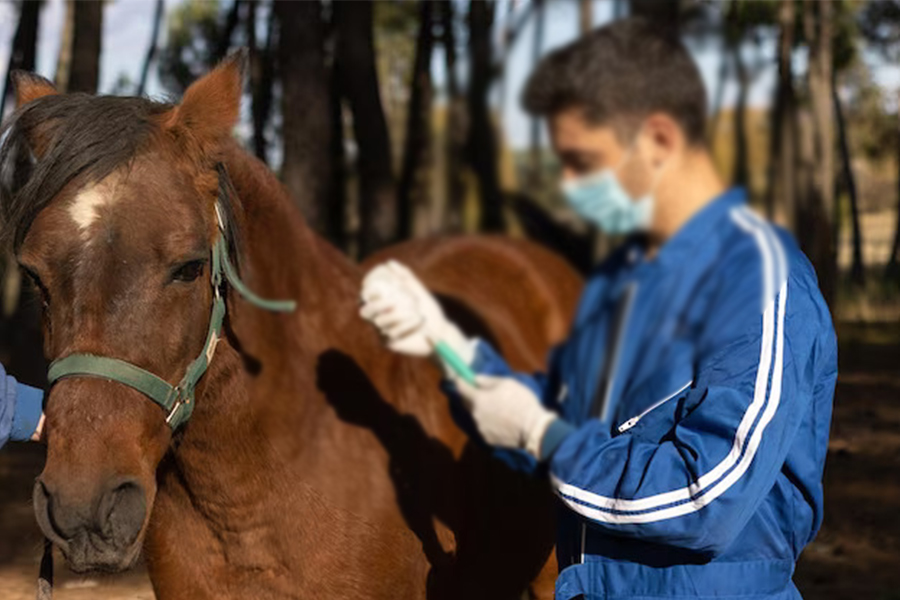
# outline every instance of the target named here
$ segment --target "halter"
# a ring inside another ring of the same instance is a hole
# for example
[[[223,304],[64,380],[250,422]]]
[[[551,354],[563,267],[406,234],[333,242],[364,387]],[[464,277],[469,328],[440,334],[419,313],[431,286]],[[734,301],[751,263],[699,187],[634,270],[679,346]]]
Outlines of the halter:
[[[218,163],[216,167],[219,177],[219,194],[215,206],[217,225],[217,238],[211,250],[211,280],[214,296],[208,332],[203,351],[191,362],[179,383],[175,386],[154,374],[128,362],[114,358],[81,353],[74,353],[53,362],[48,370],[48,380],[50,385],[64,378],[79,377],[97,378],[120,383],[139,391],[163,409],[167,413],[166,421],[173,431],[188,421],[193,411],[196,386],[208,369],[221,335],[226,306],[222,288],[225,280],[252,305],[271,312],[293,312],[296,308],[296,302],[291,300],[283,301],[266,300],[256,295],[242,282],[229,258],[225,222],[221,205],[222,196],[227,196],[229,187],[228,177],[222,165]]]

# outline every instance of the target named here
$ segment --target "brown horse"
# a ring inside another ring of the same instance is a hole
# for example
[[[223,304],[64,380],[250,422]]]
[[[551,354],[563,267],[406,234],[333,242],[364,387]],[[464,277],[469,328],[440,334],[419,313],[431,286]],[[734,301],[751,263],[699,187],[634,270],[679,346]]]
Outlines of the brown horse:
[[[45,353],[50,360],[82,352],[126,361],[174,384],[204,348],[214,295],[210,280],[210,251],[219,234],[214,203],[224,203],[230,248],[244,282],[267,297],[296,299],[298,308],[290,315],[268,313],[246,302],[228,286],[224,331],[208,370],[198,384],[191,421],[173,432],[163,411],[130,386],[101,378],[75,377],[58,380],[46,399],[48,460],[33,492],[38,523],[76,571],[128,569],[143,548],[158,598],[517,598],[531,584],[532,596],[549,596],[545,565],[552,549],[551,502],[542,482],[509,471],[471,443],[454,424],[438,388],[438,371],[425,361],[399,357],[383,349],[376,333],[356,316],[362,271],[307,229],[287,194],[271,173],[230,139],[241,96],[242,60],[233,57],[190,87],[178,107],[143,99],[58,95],[48,81],[32,76],[17,77],[19,108],[8,123],[0,157],[0,204],[21,265],[34,280],[43,298]],[[530,366],[563,331],[580,284],[572,271],[544,252],[498,241],[460,241],[454,248],[474,262],[456,267],[436,247],[421,253],[458,313],[469,313],[472,326],[491,333],[502,348],[520,347],[519,365]],[[234,192],[221,198],[218,164],[226,167]],[[505,315],[497,299],[518,297]],[[461,278],[467,271],[478,275],[477,285]]]

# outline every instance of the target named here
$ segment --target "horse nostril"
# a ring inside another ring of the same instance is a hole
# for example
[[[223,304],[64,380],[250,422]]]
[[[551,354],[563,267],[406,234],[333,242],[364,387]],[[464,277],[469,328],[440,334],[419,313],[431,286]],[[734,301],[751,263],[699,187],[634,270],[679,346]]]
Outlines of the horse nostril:
[[[54,508],[53,496],[42,479],[38,478],[35,483],[33,494],[33,501],[36,518],[46,536],[61,546],[64,546],[68,536],[62,530],[53,514]]]
[[[143,526],[146,514],[146,498],[143,488],[137,481],[129,480],[112,486],[104,495],[98,507],[98,524],[103,536],[111,541],[113,545],[119,548],[129,547],[137,538]]]

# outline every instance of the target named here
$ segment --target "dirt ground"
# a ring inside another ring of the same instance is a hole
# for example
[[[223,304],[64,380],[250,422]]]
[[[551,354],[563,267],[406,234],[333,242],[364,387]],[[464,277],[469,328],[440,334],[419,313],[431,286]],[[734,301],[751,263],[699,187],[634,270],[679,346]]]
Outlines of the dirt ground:
[[[806,549],[794,578],[806,600],[900,600],[900,342],[900,327],[841,327],[841,376],[837,391],[829,455],[825,478],[826,492],[825,523],[816,541]],[[39,473],[43,459],[43,449],[29,445],[10,445],[0,453],[0,600],[33,599],[42,542],[29,505],[32,480]],[[71,575],[58,558],[55,596],[57,600],[151,600],[154,595],[142,569],[121,576],[84,578]]]

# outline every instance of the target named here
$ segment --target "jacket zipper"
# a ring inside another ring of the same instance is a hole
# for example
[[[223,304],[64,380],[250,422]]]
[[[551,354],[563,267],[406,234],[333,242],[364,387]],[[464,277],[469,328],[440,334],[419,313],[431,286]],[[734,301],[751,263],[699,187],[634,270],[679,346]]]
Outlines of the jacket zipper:
[[[604,422],[608,417],[609,405],[611,393],[613,389],[621,351],[624,344],[625,334],[638,288],[638,284],[635,280],[629,284],[627,288],[620,322],[615,325],[617,329],[615,335],[613,351],[608,360],[605,371],[600,376],[606,379],[602,398],[602,404],[593,408],[594,415]]]
[[[680,388],[668,396],[658,401],[646,409],[636,416],[629,419],[623,423],[618,428],[618,432],[622,433],[632,428],[644,417],[651,412],[670,400],[676,397],[693,383],[693,380],[689,381]]]

